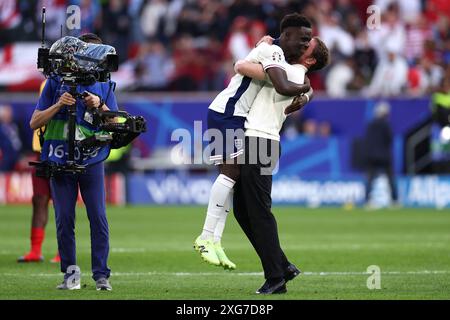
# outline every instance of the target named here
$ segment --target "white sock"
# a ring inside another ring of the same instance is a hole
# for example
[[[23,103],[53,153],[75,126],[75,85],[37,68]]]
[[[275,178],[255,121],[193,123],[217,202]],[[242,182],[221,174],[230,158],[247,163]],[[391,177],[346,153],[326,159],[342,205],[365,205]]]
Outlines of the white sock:
[[[225,226],[228,214],[229,214],[232,205],[233,197],[233,190],[231,190],[225,203],[225,205],[218,220],[216,227],[214,231],[214,241],[215,243],[221,241],[222,236]]]
[[[224,209],[228,196],[233,188],[235,183],[236,182],[225,175],[220,174],[217,178],[212,187],[210,195],[206,218],[201,236],[201,239],[205,240],[214,236],[214,231],[222,212]]]

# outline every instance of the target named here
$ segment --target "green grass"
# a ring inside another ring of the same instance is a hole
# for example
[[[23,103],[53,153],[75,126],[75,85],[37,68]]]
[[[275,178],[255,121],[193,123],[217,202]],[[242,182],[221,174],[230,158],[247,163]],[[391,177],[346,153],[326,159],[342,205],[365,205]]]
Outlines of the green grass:
[[[230,272],[205,264],[191,247],[203,224],[204,207],[129,207],[108,209],[111,239],[111,251],[109,263],[113,273],[111,280],[114,290],[110,292],[96,292],[91,278],[89,231],[85,210],[80,207],[77,213],[77,241],[78,263],[82,271],[82,291],[62,292],[54,289],[62,278],[59,267],[48,262],[56,251],[55,227],[52,211],[43,250],[47,262],[36,264],[18,264],[14,261],[28,249],[31,207],[6,206],[0,208],[0,299],[263,299],[253,293],[263,282],[259,260],[233,217],[229,218],[223,241],[227,254],[239,266],[236,271]],[[282,245],[291,261],[306,273],[289,283],[287,295],[271,296],[264,299],[450,299],[450,212],[430,210],[385,210],[375,211],[331,209],[312,209],[281,207],[274,210],[277,217]],[[378,265],[381,269],[381,290],[369,290],[366,285],[367,277],[366,270],[369,265]]]

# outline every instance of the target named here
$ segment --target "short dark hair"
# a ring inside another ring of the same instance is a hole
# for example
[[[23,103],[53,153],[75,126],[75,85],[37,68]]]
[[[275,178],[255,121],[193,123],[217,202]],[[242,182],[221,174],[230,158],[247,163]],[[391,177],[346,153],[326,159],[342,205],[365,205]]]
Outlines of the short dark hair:
[[[283,18],[280,25],[280,32],[282,33],[286,28],[291,27],[302,28],[300,27],[312,28],[312,25],[309,19],[304,16],[297,13],[293,13],[285,16]]]
[[[313,51],[312,56],[316,61],[316,63],[309,68],[309,71],[315,71],[320,70],[324,68],[329,64],[330,60],[330,55],[329,50],[323,41],[318,37],[314,37],[312,38],[316,41],[316,45]]]
[[[101,44],[103,43],[101,38],[97,35],[93,33],[86,33],[82,35],[77,38],[80,39],[80,40],[88,43],[97,43]]]
[[[312,58],[316,59],[316,63],[312,65],[309,69],[309,71],[315,71],[320,70],[326,67],[330,62],[330,52],[324,42],[318,37],[314,37],[313,39],[316,40],[316,45],[312,53]]]

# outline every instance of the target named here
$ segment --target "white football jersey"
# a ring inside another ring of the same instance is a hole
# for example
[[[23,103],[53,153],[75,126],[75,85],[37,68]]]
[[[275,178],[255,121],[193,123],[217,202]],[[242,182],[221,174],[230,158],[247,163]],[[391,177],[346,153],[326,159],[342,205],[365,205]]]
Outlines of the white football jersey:
[[[280,137],[279,133],[286,118],[284,112],[286,107],[290,105],[293,100],[293,97],[289,97],[278,94],[270,82],[265,82],[262,89],[258,93],[251,107],[245,123],[246,135],[280,141]],[[304,84],[307,68],[300,64],[290,65],[285,62],[284,67],[289,81],[299,84]]]
[[[237,74],[232,77],[232,78],[228,86],[221,92],[217,96],[212,102],[209,107],[209,109],[232,116],[239,116],[246,117],[258,93],[266,82],[258,80],[254,80],[248,77]],[[255,63],[261,63],[264,69],[272,67],[279,67],[284,69],[286,64],[283,52],[279,46],[267,44],[263,42],[251,51],[245,60]]]

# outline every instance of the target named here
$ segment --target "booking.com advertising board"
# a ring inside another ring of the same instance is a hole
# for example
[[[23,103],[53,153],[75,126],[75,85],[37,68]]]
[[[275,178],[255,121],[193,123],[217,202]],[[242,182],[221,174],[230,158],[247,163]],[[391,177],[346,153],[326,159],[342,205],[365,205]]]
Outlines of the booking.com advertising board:
[[[119,174],[108,176],[105,182],[109,191],[107,200],[110,205],[123,205],[127,203],[133,205],[206,205],[216,175],[189,175],[175,173],[173,174],[129,174],[126,178]],[[297,205],[309,207],[330,206],[344,206],[349,207],[363,204],[365,197],[365,180],[363,176],[344,177],[339,179],[276,175],[274,177],[272,195],[274,205]],[[441,209],[450,208],[450,176],[415,176],[411,177],[401,176],[397,178],[400,203],[406,207],[424,207]],[[0,174],[0,204],[26,204],[31,202],[32,191],[31,184],[31,173],[25,173]],[[374,181],[374,187],[370,196],[372,205],[376,207],[384,207],[390,204],[389,188],[386,177],[382,176]]]
[[[342,206],[363,205],[365,198],[365,181],[364,176],[334,179],[316,178],[311,177],[305,178],[300,177],[274,176],[272,198],[275,205],[299,205],[311,207],[328,206]],[[160,175],[130,174],[127,179],[127,197],[128,203],[136,205],[206,205],[215,176],[172,174]],[[416,176],[412,177],[400,176],[397,181],[400,203],[406,207],[428,207],[440,209],[450,208],[450,176]],[[382,207],[390,205],[390,194],[386,176],[381,176],[374,181],[374,187],[370,197],[373,207]]]

